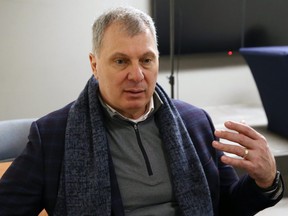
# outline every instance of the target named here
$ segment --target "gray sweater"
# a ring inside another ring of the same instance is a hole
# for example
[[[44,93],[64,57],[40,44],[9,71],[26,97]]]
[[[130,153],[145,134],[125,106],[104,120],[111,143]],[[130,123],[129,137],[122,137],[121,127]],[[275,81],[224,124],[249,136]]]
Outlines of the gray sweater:
[[[153,114],[160,105],[156,95],[155,110],[143,121],[136,123],[123,118],[112,111],[102,103],[106,110],[105,126],[107,127],[107,133],[108,141],[116,174],[125,211],[125,215],[130,216],[140,216],[144,215],[155,216],[173,216],[177,215],[178,206],[173,193],[170,172],[168,168],[167,159],[164,152],[163,145],[159,135],[159,131],[155,123]]]

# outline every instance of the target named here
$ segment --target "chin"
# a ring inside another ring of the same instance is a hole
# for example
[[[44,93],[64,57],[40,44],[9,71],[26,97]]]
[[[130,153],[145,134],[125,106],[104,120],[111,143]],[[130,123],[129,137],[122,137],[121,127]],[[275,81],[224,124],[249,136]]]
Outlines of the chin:
[[[145,100],[146,101],[140,100],[136,101],[131,101],[127,102],[125,106],[123,107],[126,107],[128,109],[140,109],[144,107],[146,107],[146,106],[148,102]]]

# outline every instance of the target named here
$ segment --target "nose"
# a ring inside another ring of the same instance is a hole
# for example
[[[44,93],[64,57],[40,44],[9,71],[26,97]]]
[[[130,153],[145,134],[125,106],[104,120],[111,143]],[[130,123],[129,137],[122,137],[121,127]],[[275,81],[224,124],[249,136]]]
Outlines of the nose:
[[[135,81],[136,82],[141,82],[144,78],[143,70],[142,69],[140,65],[138,64],[134,64],[136,65],[131,65],[130,69],[129,70],[128,79],[131,80]]]

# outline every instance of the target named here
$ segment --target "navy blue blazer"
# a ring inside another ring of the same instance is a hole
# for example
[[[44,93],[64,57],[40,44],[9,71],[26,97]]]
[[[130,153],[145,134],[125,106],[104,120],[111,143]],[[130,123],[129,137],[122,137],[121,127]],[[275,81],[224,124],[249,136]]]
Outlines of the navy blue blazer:
[[[64,150],[65,131],[68,113],[72,104],[72,102],[63,108],[47,115],[34,122],[31,126],[29,137],[29,141],[24,151],[12,164],[0,181],[0,215],[38,215],[41,210],[45,208],[49,215],[53,215],[56,200]],[[173,100],[185,124],[196,149],[204,169],[209,186],[215,215],[224,215],[242,216],[253,215],[257,212],[278,202],[278,200],[271,200],[264,196],[255,183],[249,176],[245,175],[239,179],[233,168],[220,162],[219,158],[223,153],[216,150],[211,145],[212,141],[216,139],[213,134],[214,128],[210,118],[205,111],[189,104],[177,100]],[[120,194],[118,188],[116,176],[114,172],[113,163],[110,167],[112,195],[112,215],[124,215]],[[155,117],[157,122],[157,112]]]

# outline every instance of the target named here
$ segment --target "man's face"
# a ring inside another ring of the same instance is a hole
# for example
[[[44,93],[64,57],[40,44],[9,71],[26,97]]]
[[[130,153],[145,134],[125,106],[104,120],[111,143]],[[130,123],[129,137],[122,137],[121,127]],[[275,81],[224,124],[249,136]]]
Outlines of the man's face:
[[[94,76],[98,79],[101,95],[104,101],[123,115],[130,118],[137,118],[145,112],[146,106],[149,102],[153,94],[155,88],[158,72],[158,52],[156,43],[149,29],[144,32],[132,37],[127,34],[119,24],[113,24],[106,29],[102,43],[100,54],[96,56],[90,54],[90,61]]]

